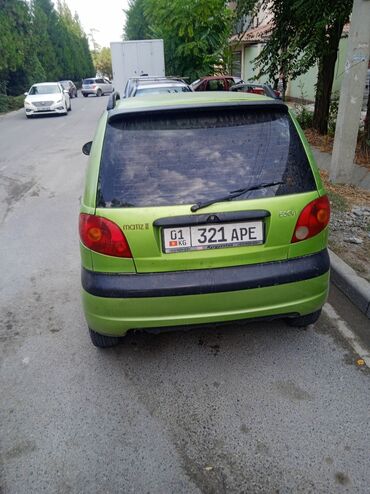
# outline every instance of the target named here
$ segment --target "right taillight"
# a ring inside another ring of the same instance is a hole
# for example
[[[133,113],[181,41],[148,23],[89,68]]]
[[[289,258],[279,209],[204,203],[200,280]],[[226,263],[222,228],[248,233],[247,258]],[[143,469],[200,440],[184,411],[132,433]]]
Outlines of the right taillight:
[[[85,246],[94,251],[103,254],[116,257],[133,258],[128,244],[124,234],[117,224],[103,217],[81,213],[79,221],[79,230],[81,241]]]
[[[309,239],[319,233],[328,225],[330,218],[330,205],[328,197],[325,195],[309,203],[302,211],[297,221],[293,236],[291,242],[293,243]]]

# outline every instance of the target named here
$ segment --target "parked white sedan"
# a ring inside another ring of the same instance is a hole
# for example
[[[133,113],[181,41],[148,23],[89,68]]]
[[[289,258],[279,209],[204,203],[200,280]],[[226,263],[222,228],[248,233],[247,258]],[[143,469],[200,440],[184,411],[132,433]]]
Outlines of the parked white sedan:
[[[30,88],[29,92],[25,93],[26,99],[25,97],[24,106],[27,118],[37,115],[46,114],[62,114],[66,115],[71,109],[71,103],[68,91],[64,90],[60,83],[52,82],[48,82],[42,83],[35,84]]]

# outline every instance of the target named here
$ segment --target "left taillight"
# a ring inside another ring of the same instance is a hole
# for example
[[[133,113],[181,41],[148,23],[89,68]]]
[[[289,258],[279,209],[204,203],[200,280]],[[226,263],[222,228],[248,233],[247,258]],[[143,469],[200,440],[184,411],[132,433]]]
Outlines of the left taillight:
[[[330,205],[328,197],[325,195],[309,203],[302,211],[297,221],[293,236],[291,242],[294,243],[309,239],[319,233],[328,225],[330,218]]]
[[[79,230],[81,242],[88,248],[99,253],[111,256],[129,258],[133,258],[127,241],[124,234],[117,224],[103,217],[81,213],[79,220]]]

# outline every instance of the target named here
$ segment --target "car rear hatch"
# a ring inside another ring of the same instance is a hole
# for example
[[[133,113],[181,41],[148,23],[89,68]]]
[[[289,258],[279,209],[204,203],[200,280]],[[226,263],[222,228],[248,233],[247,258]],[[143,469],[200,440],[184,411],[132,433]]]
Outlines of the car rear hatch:
[[[99,175],[96,214],[115,222],[122,230],[129,244],[136,270],[141,273],[216,268],[287,259],[297,217],[306,204],[318,197],[316,183],[303,145],[285,106],[279,103],[264,101],[257,104],[199,108],[192,108],[119,114],[113,114],[107,124]],[[99,258],[95,256],[94,268],[99,270]],[[119,259],[115,259],[112,264],[117,272]],[[230,192],[238,197],[228,200]],[[251,187],[255,190],[241,191]],[[213,204],[202,206],[214,200]]]
[[[82,89],[94,89],[96,84],[96,81],[93,79],[84,79],[82,85]]]

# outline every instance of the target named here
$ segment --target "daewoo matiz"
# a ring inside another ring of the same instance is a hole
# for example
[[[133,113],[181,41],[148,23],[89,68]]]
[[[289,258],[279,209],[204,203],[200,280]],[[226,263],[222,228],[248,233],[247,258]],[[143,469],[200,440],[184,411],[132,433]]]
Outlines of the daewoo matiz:
[[[118,94],[111,95],[107,110],[101,117],[93,143],[84,145],[84,152],[90,156],[80,216],[83,306],[93,344],[100,347],[113,346],[130,330],[170,327],[254,318],[285,318],[291,325],[304,326],[316,322],[327,296],[329,279],[329,262],[327,240],[330,211],[329,202],[307,142],[297,122],[285,104],[278,100],[252,94],[203,92],[132,98],[120,102]]]

